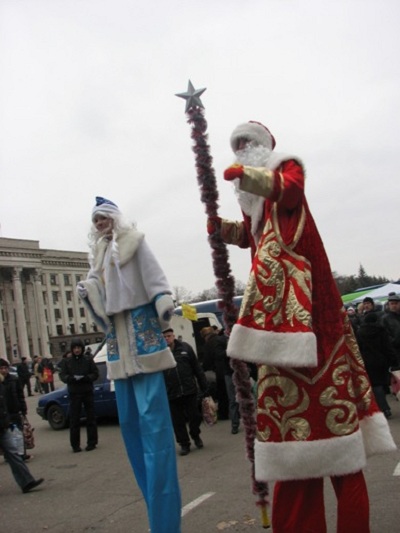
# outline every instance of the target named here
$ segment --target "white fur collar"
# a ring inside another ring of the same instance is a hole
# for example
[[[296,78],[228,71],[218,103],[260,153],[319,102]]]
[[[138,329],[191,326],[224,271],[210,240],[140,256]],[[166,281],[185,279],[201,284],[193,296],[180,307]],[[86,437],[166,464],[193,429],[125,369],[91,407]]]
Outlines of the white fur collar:
[[[114,246],[119,259],[118,260],[119,265],[122,266],[128,262],[135,254],[140,244],[144,238],[144,234],[138,231],[134,228],[131,228],[118,234],[113,245]],[[94,250],[93,265],[93,269],[97,270],[101,267],[106,250],[110,242],[102,239],[97,244]]]

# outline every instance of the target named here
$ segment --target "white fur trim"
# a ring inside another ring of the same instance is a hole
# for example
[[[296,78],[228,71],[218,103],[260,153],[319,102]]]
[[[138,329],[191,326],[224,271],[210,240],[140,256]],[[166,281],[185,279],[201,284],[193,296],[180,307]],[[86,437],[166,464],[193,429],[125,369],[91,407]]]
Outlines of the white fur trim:
[[[357,472],[366,466],[366,458],[361,431],[359,430],[350,435],[314,441],[303,441],[276,443],[255,441],[255,476],[257,480],[262,481],[290,480],[314,478],[336,475],[342,475]]]
[[[237,148],[237,143],[238,139],[243,138],[255,141],[258,144],[266,147],[270,150],[274,149],[273,148],[273,144],[272,137],[269,131],[263,126],[259,124],[255,123],[247,122],[240,125],[236,127],[231,136],[230,142],[233,151],[236,152]]]
[[[110,218],[121,215],[119,208],[115,205],[104,203],[102,204],[94,207],[92,211],[92,220],[93,222],[97,214],[98,215],[106,217],[106,218]]]
[[[175,367],[176,366],[176,362],[169,348],[165,349],[152,355],[143,355],[136,358],[136,362],[140,365],[140,372],[130,373],[122,372],[120,361],[111,362],[107,360],[107,375],[109,379],[127,379],[127,377],[141,373],[145,374],[158,372]]]
[[[365,417],[360,422],[360,426],[362,433],[367,456],[384,453],[391,451],[395,451],[397,448],[390,431],[389,425],[383,413],[377,413],[372,416]]]
[[[281,333],[255,329],[246,327],[236,323],[233,328],[228,342],[227,355],[233,358],[256,363],[273,365],[285,367],[317,367],[317,351],[316,338],[313,332]]]
[[[130,319],[125,312],[114,315],[114,322],[118,344],[119,359],[111,361],[107,360],[107,374],[110,379],[125,379],[130,376],[145,373],[152,373],[175,367],[176,361],[171,351],[168,347],[162,348],[158,351],[147,355],[138,355],[135,342],[135,339],[130,338],[127,329],[127,323]]]

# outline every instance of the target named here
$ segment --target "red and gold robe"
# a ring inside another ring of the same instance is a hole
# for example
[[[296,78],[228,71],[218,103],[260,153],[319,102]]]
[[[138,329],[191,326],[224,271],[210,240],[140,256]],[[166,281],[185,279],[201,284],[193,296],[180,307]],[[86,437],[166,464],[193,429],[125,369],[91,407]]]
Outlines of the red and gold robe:
[[[251,220],[245,215],[242,224],[223,220],[221,230],[224,242],[252,248],[252,266],[238,321],[232,329],[227,352],[230,357],[258,364],[257,435],[255,446],[255,464],[256,478],[263,481],[303,479],[356,472],[365,466],[367,455],[396,449],[386,420],[375,402],[362,359],[333,277],[324,247],[304,196],[304,172],[301,163],[293,159],[287,160],[274,154],[274,161],[269,168],[245,167],[240,189],[266,198],[261,226],[257,237],[251,233]]]

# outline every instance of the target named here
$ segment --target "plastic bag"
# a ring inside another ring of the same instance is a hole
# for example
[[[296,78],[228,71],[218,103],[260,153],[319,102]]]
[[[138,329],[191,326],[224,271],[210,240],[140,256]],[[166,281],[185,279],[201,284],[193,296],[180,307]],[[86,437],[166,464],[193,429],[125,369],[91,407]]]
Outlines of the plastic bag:
[[[14,446],[17,450],[17,453],[22,456],[25,454],[24,439],[22,431],[14,424],[9,429],[13,442]]]
[[[212,426],[216,424],[218,419],[218,405],[211,396],[208,396],[202,399],[202,415],[204,423],[209,426]]]
[[[34,429],[29,422],[27,417],[23,415],[22,420],[22,430],[25,446],[26,449],[30,449],[34,448],[35,445],[34,440]]]

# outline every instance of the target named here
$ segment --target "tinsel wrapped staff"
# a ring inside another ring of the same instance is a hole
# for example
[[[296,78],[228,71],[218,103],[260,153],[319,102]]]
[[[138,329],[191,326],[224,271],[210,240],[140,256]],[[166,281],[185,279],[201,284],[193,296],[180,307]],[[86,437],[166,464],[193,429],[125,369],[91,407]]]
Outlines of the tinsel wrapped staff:
[[[188,123],[192,126],[191,137],[194,143],[192,148],[195,156],[198,183],[201,195],[201,200],[205,207],[206,213],[209,219],[218,216],[218,203],[219,195],[208,142],[207,125],[204,114],[204,107],[200,98],[206,89],[195,89],[189,79],[187,91],[175,95],[186,100],[186,106],[185,111],[188,118]],[[269,528],[269,521],[267,512],[268,496],[268,487],[266,483],[256,481],[254,473],[254,444],[256,432],[255,405],[247,365],[242,361],[231,359],[231,365],[234,371],[233,379],[238,397],[241,417],[245,428],[246,438],[246,452],[252,466],[252,473],[253,493],[258,496],[258,504],[261,508],[262,524],[264,528]],[[218,227],[214,227],[209,236],[209,241],[212,251],[212,260],[218,294],[228,336],[237,319],[238,313],[233,301],[235,290],[235,281],[231,271],[227,246],[223,241]]]

